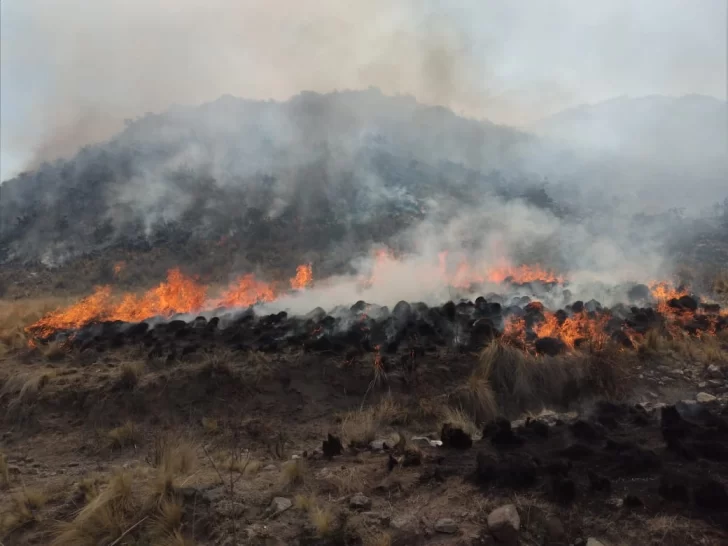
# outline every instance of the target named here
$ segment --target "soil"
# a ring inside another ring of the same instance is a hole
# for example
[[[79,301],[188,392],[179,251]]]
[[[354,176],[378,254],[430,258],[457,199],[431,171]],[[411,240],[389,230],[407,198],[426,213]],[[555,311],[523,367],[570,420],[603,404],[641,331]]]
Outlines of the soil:
[[[724,544],[728,539],[725,516],[728,511],[728,432],[722,380],[709,385],[707,367],[670,354],[641,360],[628,372],[629,391],[617,402],[607,402],[586,389],[567,407],[531,408],[528,416],[513,408],[496,420],[479,424],[456,421],[446,427],[440,409],[453,406],[478,361],[478,353],[441,348],[421,356],[415,369],[394,367],[376,374],[371,353],[347,355],[282,348],[270,353],[213,347],[177,358],[151,358],[142,343],[116,348],[50,353],[38,349],[15,352],[0,362],[5,385],[0,403],[4,425],[1,444],[9,465],[9,480],[0,510],[12,512],[14,496],[28,489],[44,491],[49,500],[24,523],[4,532],[3,544],[51,544],[59,521],[70,521],[81,506],[76,489],[91,475],[103,481],[120,469],[134,476],[146,476],[153,466],[151,453],[161,437],[185,438],[195,446],[198,470],[175,478],[174,487],[186,510],[179,530],[197,544],[496,544],[486,522],[489,513],[500,505],[514,504],[520,516],[520,541],[524,544],[578,544],[593,536],[606,544]],[[129,422],[136,428],[132,442],[110,442],[110,431]],[[222,460],[240,457],[256,461],[257,472],[231,471]],[[38,379],[35,395],[10,388],[14,379]],[[704,404],[693,401],[698,383],[718,397]],[[130,531],[119,544],[145,544],[141,527]],[[350,423],[379,411],[368,432],[359,430]],[[278,514],[270,513],[273,499],[283,497],[295,505]],[[292,462],[301,465],[301,480],[283,484]],[[331,522],[323,531],[314,514],[329,514]],[[361,507],[350,499],[360,493],[366,498]]]

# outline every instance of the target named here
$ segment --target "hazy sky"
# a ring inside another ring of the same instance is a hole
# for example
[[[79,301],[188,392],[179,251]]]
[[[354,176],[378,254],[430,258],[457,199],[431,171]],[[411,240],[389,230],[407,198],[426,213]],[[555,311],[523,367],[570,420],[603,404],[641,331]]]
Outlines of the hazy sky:
[[[73,152],[81,145],[106,138],[120,128],[124,118],[165,109],[173,103],[201,103],[227,93],[241,97],[284,99],[304,89],[320,91],[377,86],[387,93],[410,93],[422,101],[450,106],[457,112],[511,124],[525,124],[566,107],[620,95],[700,93],[726,97],[726,0],[474,0],[470,1],[318,0],[7,0],[1,3],[1,181],[38,161]]]

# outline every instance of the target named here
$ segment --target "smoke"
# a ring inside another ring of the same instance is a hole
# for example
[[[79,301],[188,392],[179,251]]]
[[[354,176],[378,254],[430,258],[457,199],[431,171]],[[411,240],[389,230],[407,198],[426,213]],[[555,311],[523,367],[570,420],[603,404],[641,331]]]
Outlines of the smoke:
[[[573,0],[558,0],[544,5],[500,0],[487,2],[465,1],[449,7],[436,2],[334,1],[295,2],[288,0],[265,2],[214,0],[204,3],[189,1],[100,0],[90,5],[80,0],[29,0],[2,5],[3,180],[16,170],[75,152],[80,147],[111,136],[122,127],[123,119],[165,110],[172,104],[200,104],[227,93],[248,98],[285,100],[303,90],[323,92],[376,86],[388,94],[412,94],[422,103],[442,105],[463,114],[509,124],[528,124],[572,105],[623,95],[703,93],[723,97],[725,81],[725,2],[709,0],[697,5],[686,0],[615,1],[599,6]]]
[[[330,231],[319,235],[316,248],[350,258],[357,231],[382,226],[382,237],[405,251],[405,258],[378,266],[366,258],[352,264],[358,274],[328,279],[313,290],[278,302],[296,309],[363,299],[391,305],[400,299],[440,301],[454,296],[436,269],[444,251],[455,266],[463,260],[479,270],[501,263],[537,263],[568,273],[583,293],[602,294],[598,285],[663,278],[671,265],[666,247],[670,234],[685,226],[672,215],[636,224],[635,214],[672,207],[701,208],[723,198],[728,167],[719,143],[726,139],[722,99],[659,99],[644,110],[626,99],[595,108],[578,105],[624,95],[704,93],[723,96],[725,80],[724,5],[719,1],[620,1],[598,6],[572,0],[526,4],[507,1],[469,2],[446,8],[437,3],[368,1],[268,2],[100,0],[89,5],[78,0],[30,0],[3,7],[3,25],[14,22],[9,36],[3,26],[3,179],[7,157],[15,157],[16,169],[41,167],[37,173],[4,186],[0,233],[20,234],[10,248],[10,258],[35,249],[50,264],[81,254],[89,248],[88,224],[120,234],[138,229],[150,238],[162,225],[194,225],[203,235],[240,234],[251,228],[253,210],[263,218],[341,225],[347,235],[329,242]],[[108,138],[107,144],[86,148],[72,162],[43,166],[45,162]],[[542,184],[549,177],[548,200],[537,202],[522,195]],[[383,281],[363,286],[360,279],[376,266]],[[316,94],[373,86],[378,90]]]

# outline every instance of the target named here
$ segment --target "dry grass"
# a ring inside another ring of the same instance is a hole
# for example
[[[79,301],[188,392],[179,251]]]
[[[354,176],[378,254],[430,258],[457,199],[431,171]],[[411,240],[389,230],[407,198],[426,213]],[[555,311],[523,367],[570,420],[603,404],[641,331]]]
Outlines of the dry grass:
[[[322,480],[326,483],[321,486],[320,490],[330,491],[339,497],[363,491],[367,489],[366,469],[360,466],[344,467],[334,467]]]
[[[39,371],[30,373],[16,375],[6,380],[0,392],[0,401],[8,398],[7,409],[8,415],[17,418],[21,418],[29,412],[37,401],[41,391],[48,383],[54,374],[50,372]]]
[[[390,533],[384,532],[374,532],[374,533],[367,535],[362,538],[362,542],[363,546],[392,546],[392,538]]]
[[[440,424],[448,423],[454,427],[459,428],[466,432],[472,436],[478,436],[480,433],[480,429],[476,423],[472,419],[469,414],[461,409],[457,409],[447,406],[442,409],[439,425]]]
[[[12,301],[0,300],[0,357],[11,352],[27,348],[29,344],[29,339],[25,331],[26,327],[36,322],[41,318],[52,311],[67,304],[69,300],[61,298],[44,298],[39,299]]]
[[[204,429],[208,433],[213,434],[219,432],[219,425],[217,420],[213,418],[202,417],[201,423]]]
[[[329,536],[333,533],[335,520],[334,516],[331,510],[325,507],[322,507],[315,503],[308,511],[310,520],[318,536],[322,538]]]
[[[250,477],[256,474],[262,466],[261,462],[257,460],[251,459],[249,457],[233,456],[228,456],[222,460],[221,467],[228,472],[235,472],[243,475],[243,477]]]
[[[132,421],[126,421],[124,424],[108,431],[107,436],[110,442],[111,448],[123,448],[138,443],[140,436],[139,432]]]
[[[195,465],[186,444],[165,448],[157,469],[157,480],[150,479],[149,470],[137,469],[133,473],[126,471],[114,473],[104,486],[95,479],[80,483],[77,487],[77,494],[84,491],[87,503],[75,514],[73,521],[61,522],[57,527],[53,546],[95,546],[99,544],[112,544],[124,537],[122,544],[159,544],[188,546],[192,544],[182,533],[185,511],[171,484],[175,478],[190,472]]]
[[[728,270],[722,270],[716,274],[713,280],[712,289],[715,295],[724,303],[728,302]]]
[[[111,478],[105,488],[98,493],[89,503],[80,510],[73,521],[60,523],[56,537],[52,544],[56,546],[91,546],[99,544],[108,544],[120,537],[129,527],[135,523],[134,519],[141,510],[140,502],[135,498],[131,476],[127,473],[118,473]]]
[[[51,362],[57,362],[64,359],[68,352],[65,342],[54,341],[40,347],[41,353],[45,359]]]
[[[466,381],[448,396],[448,403],[466,411],[472,420],[478,423],[484,423],[493,420],[498,414],[498,404],[489,380],[481,366],[476,367]]]
[[[630,388],[629,376],[636,365],[636,357],[632,351],[626,351],[610,343],[585,353],[584,358],[585,386],[595,394],[612,398],[623,398],[628,392]]]
[[[178,530],[170,534],[168,534],[160,539],[153,544],[156,546],[195,546],[196,542],[193,540],[186,537]]]
[[[195,471],[199,462],[197,446],[183,438],[168,436],[161,436],[156,438],[151,452],[148,458],[148,462],[157,469],[157,475],[154,481],[154,492],[161,496],[168,495],[173,492],[176,478],[186,477]]]
[[[699,338],[693,337],[684,331],[674,332],[669,335],[657,329],[651,329],[645,336],[637,350],[643,355],[661,357],[672,354],[693,362],[705,364],[728,362],[728,354],[722,345],[728,338],[728,332],[721,332],[716,336],[708,335]]]
[[[706,543],[699,527],[692,521],[686,518],[679,516],[675,516],[659,515],[645,520],[644,527],[650,538],[652,538],[654,544],[681,546],[685,544],[697,544]]]
[[[104,482],[97,476],[88,476],[75,484],[75,491],[74,498],[75,502],[79,502],[85,505],[95,498],[99,493]]]
[[[494,390],[507,396],[514,401],[519,404],[532,399],[534,394],[531,378],[536,361],[540,359],[529,354],[519,348],[507,343],[496,340],[485,348],[481,353],[478,368],[475,372],[478,378],[487,380]]]
[[[171,498],[163,498],[159,504],[157,512],[150,520],[149,529],[149,535],[155,539],[153,543],[156,544],[162,540],[179,532],[182,524],[184,506],[177,499]]]
[[[290,488],[304,484],[308,473],[308,467],[303,459],[296,459],[283,463],[279,479],[280,486],[284,489]]]
[[[120,375],[117,384],[120,388],[131,390],[138,384],[144,372],[144,362],[123,362],[120,368]]]
[[[217,350],[208,353],[203,357],[202,362],[204,371],[213,375],[232,377],[236,374],[232,364],[235,356],[231,351],[223,350]]]
[[[39,517],[39,512],[48,501],[48,497],[41,491],[34,489],[28,489],[24,488],[12,497],[12,504],[10,509],[0,516],[0,532],[4,535],[13,531],[27,524],[38,521]]]
[[[342,420],[340,430],[344,441],[352,445],[364,447],[376,438],[381,429],[386,426],[406,424],[409,418],[408,413],[390,395],[382,398],[378,404],[352,412],[347,413]]]
[[[8,464],[7,457],[3,452],[0,452],[0,485],[5,486],[9,485],[9,468]]]
[[[315,496],[302,494],[299,494],[294,497],[294,507],[299,510],[304,511],[309,511],[312,507],[316,505],[316,500]]]

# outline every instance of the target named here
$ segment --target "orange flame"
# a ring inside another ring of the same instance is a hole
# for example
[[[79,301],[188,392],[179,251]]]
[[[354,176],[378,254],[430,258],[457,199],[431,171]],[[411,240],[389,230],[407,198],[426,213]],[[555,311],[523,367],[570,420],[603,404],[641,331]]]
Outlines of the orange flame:
[[[510,279],[512,282],[520,284],[539,281],[546,283],[563,283],[565,279],[564,275],[559,275],[550,270],[542,268],[538,265],[529,266],[528,265],[515,266],[503,266],[489,269],[486,276],[489,282],[502,283]]]
[[[297,267],[296,274],[290,281],[291,288],[294,290],[300,290],[305,288],[309,286],[313,283],[313,279],[312,268],[310,264],[305,265],[300,265]]]
[[[259,303],[272,301],[276,299],[276,293],[273,286],[267,283],[257,280],[253,274],[248,274],[239,278],[229,286],[227,290],[220,298],[217,303],[217,306],[228,307],[247,307]]]
[[[59,309],[47,315],[25,329],[30,335],[37,338],[45,338],[60,330],[77,329],[93,322],[110,321],[138,322],[156,316],[168,317],[180,313],[191,313],[220,306],[231,307],[247,307],[257,303],[274,301],[278,295],[275,285],[258,280],[251,274],[240,277],[217,299],[207,299],[207,288],[191,277],[185,275],[178,269],[173,269],[168,272],[166,281],[141,295],[126,293],[117,298],[113,298],[110,286],[98,286],[91,295],[64,309]],[[312,283],[311,265],[298,266],[296,277],[290,280],[293,288],[308,286]]]

